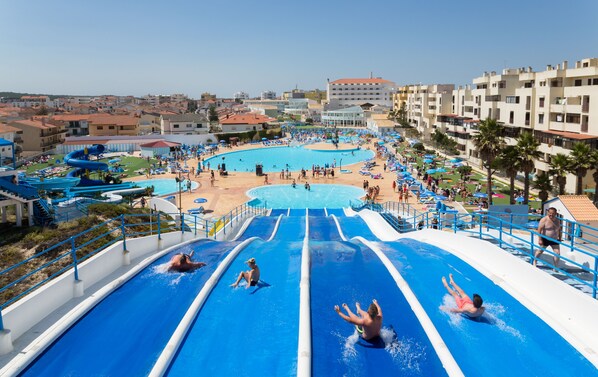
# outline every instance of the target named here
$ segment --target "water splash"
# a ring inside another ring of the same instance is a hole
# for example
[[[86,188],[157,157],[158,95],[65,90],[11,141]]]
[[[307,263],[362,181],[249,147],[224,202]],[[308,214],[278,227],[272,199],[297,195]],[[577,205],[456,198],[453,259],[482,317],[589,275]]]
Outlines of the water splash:
[[[506,308],[502,305],[497,303],[485,303],[486,310],[483,316],[488,319],[489,323],[496,326],[499,330],[508,334],[522,341],[525,341],[525,337],[521,333],[519,330],[508,325],[503,318],[508,316]]]

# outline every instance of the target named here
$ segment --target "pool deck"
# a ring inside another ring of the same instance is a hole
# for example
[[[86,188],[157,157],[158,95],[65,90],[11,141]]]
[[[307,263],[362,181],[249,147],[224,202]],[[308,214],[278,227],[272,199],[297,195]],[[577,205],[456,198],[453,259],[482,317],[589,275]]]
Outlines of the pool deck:
[[[199,183],[199,188],[194,190],[190,193],[182,193],[181,198],[183,211],[201,206],[192,201],[199,197],[206,198],[208,202],[201,204],[208,213],[215,217],[226,214],[237,206],[251,199],[245,194],[249,189],[264,185],[264,176],[260,177],[251,172],[229,172],[228,176],[221,177],[217,173],[213,188],[210,184],[209,173],[203,173],[198,177],[194,177],[191,173],[191,180]],[[339,166],[335,170],[335,177],[313,179],[308,175],[307,181],[311,183],[328,184],[341,184],[362,187],[364,179],[369,179],[370,186],[380,185],[380,193],[376,202],[397,201],[399,196],[392,190],[392,181],[396,176],[395,172],[383,171],[384,159],[376,156],[375,160],[377,164],[371,171],[372,174],[381,174],[384,179],[374,179],[362,176],[358,172],[363,163],[342,166],[343,170],[348,169],[353,172],[340,174]],[[268,184],[290,184],[293,180],[281,179],[278,173],[268,173]],[[268,147],[250,145],[244,145],[235,147],[222,149],[217,155],[242,150]],[[306,146],[306,148],[321,150],[335,150],[334,145],[327,143],[317,143]],[[371,143],[362,145],[361,148],[374,150],[378,139],[372,139]],[[356,145],[345,143],[340,143],[338,150],[354,149]],[[197,167],[198,162],[196,158],[187,160],[188,167]],[[151,178],[175,178],[175,174],[166,173]],[[409,202],[417,208],[424,207],[416,202],[416,197],[411,197]],[[127,180],[134,181],[147,179],[144,174]],[[297,178],[297,172],[293,172],[292,177]],[[306,181],[298,180],[297,183]]]

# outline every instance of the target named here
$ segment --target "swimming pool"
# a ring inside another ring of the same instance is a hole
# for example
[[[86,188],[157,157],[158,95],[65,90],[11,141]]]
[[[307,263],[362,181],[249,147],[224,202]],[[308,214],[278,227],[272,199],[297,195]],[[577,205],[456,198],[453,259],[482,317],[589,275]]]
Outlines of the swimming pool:
[[[245,194],[253,198],[251,205],[264,205],[268,208],[336,208],[349,207],[350,200],[358,199],[366,194],[361,188],[352,186],[331,184],[310,184],[310,190],[306,190],[303,184],[299,183],[294,189],[290,184],[282,185],[275,185],[263,186],[251,189]]]
[[[143,187],[154,187],[154,195],[159,196],[167,195],[178,192],[179,188],[178,184],[173,177],[173,179],[150,179],[139,181],[134,182],[136,186]],[[192,181],[191,190],[198,189],[199,185],[197,182]],[[182,191],[187,191],[187,183],[185,180],[181,185]]]
[[[374,157],[374,152],[370,150],[358,149],[337,151],[335,150],[327,151],[306,149],[302,147],[273,147],[269,148],[262,148],[226,153],[204,160],[204,168],[208,165],[210,169],[216,169],[218,165],[224,163],[227,171],[251,172],[255,171],[257,163],[263,165],[263,172],[279,172],[288,167],[289,171],[297,171],[302,169],[311,170],[312,165],[324,166],[327,165],[344,166],[354,164]]]

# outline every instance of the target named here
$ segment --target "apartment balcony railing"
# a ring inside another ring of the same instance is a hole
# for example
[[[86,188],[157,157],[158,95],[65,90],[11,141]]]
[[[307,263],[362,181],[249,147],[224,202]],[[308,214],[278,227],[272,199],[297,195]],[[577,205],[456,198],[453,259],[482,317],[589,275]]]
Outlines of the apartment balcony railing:
[[[550,107],[550,111],[554,113],[580,113],[582,112],[582,108],[581,104],[572,104],[566,103],[568,104],[551,104]]]

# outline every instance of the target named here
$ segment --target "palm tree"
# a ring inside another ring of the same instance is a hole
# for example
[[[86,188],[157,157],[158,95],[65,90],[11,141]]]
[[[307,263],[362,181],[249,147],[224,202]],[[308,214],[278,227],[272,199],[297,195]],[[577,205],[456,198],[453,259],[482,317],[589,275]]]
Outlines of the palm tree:
[[[520,160],[519,154],[515,146],[508,146],[504,148],[499,157],[500,161],[500,165],[502,169],[510,180],[510,186],[509,190],[510,194],[510,204],[515,204],[515,199],[514,195],[515,187],[515,180],[518,170],[519,172],[521,159]]]
[[[548,200],[549,194],[552,190],[552,184],[551,179],[549,175],[543,172],[537,174],[533,183],[533,188],[539,191],[539,195],[538,196],[542,202],[541,207],[542,208],[544,207],[544,203]]]
[[[520,159],[520,167],[524,174],[524,200],[523,204],[528,204],[530,183],[529,174],[533,172],[535,168],[535,161],[541,157],[541,153],[538,149],[540,145],[540,141],[536,140],[531,132],[523,132],[518,136],[516,146]]]
[[[576,185],[576,195],[581,195],[582,193],[583,179],[589,169],[594,168],[592,154],[593,152],[590,145],[582,142],[579,142],[574,144],[570,154],[571,163],[570,164],[570,171],[575,174],[577,178]]]
[[[555,176],[559,189],[559,195],[565,194],[566,176],[569,171],[569,167],[571,163],[569,156],[561,153],[557,153],[556,155],[552,157],[550,164],[551,169],[549,171],[549,175]]]
[[[472,140],[482,161],[487,173],[487,187],[488,203],[492,206],[492,176],[494,173],[493,169],[496,167],[495,161],[500,152],[503,148],[505,144],[505,139],[503,135],[503,128],[493,119],[488,118],[480,122],[478,133],[473,136]]]

